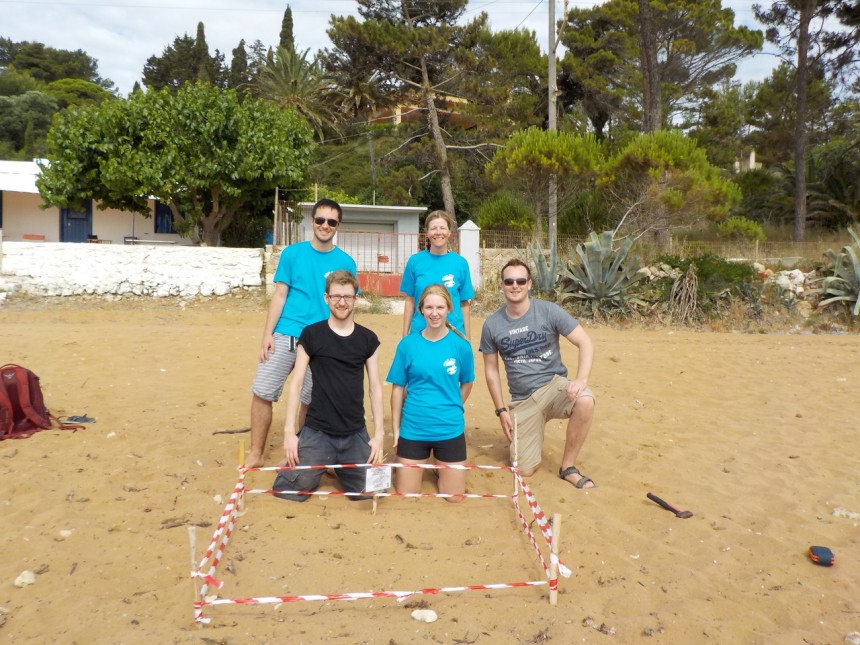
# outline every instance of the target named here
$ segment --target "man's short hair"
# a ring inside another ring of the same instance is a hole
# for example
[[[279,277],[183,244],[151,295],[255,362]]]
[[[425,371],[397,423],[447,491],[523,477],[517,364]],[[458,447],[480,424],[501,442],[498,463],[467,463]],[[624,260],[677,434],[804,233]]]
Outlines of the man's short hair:
[[[343,220],[343,213],[342,208],[339,203],[331,199],[323,198],[314,204],[311,215],[313,217],[316,213],[318,209],[322,207],[326,207],[332,209],[336,211],[338,215],[338,220],[342,222]]]
[[[359,287],[358,279],[349,271],[344,269],[334,271],[327,275],[325,286],[325,293],[330,294],[330,288],[333,284],[342,285],[351,285],[355,293],[358,293]]]
[[[504,273],[507,268],[517,266],[521,266],[525,268],[527,272],[527,276],[530,281],[531,279],[531,271],[528,265],[524,262],[518,258],[513,258],[506,263],[502,268],[500,274],[501,278],[504,279]]]

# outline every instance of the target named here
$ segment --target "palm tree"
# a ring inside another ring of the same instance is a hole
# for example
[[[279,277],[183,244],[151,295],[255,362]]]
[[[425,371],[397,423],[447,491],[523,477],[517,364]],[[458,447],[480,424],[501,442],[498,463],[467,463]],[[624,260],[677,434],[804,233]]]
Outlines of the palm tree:
[[[342,98],[338,94],[332,81],[324,73],[316,60],[308,60],[309,48],[300,54],[288,48],[278,47],[267,59],[261,69],[252,90],[256,96],[272,101],[281,107],[291,107],[307,119],[314,128],[320,141],[324,138],[324,129],[329,128],[338,133],[339,109]]]

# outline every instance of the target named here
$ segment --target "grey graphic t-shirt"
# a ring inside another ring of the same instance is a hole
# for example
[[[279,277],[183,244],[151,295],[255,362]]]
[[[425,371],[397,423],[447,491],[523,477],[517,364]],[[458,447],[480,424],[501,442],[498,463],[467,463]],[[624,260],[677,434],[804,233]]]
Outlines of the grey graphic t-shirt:
[[[567,369],[561,362],[559,337],[568,335],[578,326],[578,322],[560,306],[546,301],[530,298],[530,309],[520,318],[509,318],[504,306],[486,319],[482,330],[479,351],[483,353],[499,353],[504,362],[511,398],[516,401],[527,398],[536,390],[550,381],[554,375],[567,376]]]

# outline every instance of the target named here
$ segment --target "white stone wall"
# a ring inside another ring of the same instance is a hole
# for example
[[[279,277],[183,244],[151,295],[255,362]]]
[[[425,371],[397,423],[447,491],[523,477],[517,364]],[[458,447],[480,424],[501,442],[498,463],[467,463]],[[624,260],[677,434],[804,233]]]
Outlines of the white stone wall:
[[[0,242],[0,282],[16,284],[24,291],[40,295],[132,295],[161,297],[172,296],[186,297],[224,295],[234,290],[262,286],[263,249],[248,249],[201,247],[20,242]]]

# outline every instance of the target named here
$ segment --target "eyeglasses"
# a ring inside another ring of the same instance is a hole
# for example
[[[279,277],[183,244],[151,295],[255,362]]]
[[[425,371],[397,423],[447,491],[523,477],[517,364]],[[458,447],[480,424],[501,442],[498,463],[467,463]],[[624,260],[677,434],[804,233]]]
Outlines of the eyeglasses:
[[[327,297],[335,303],[342,301],[348,304],[352,303],[356,297],[355,295],[346,295],[330,294],[326,294]]]
[[[321,226],[326,223],[327,223],[329,227],[334,228],[338,226],[340,222],[336,219],[320,217],[314,217],[314,223],[319,226]]]
[[[511,286],[515,283],[520,286],[527,284],[529,278],[506,278],[502,280],[502,281],[505,286]]]

